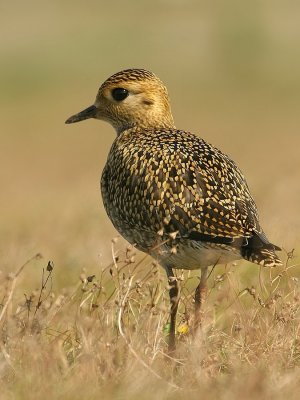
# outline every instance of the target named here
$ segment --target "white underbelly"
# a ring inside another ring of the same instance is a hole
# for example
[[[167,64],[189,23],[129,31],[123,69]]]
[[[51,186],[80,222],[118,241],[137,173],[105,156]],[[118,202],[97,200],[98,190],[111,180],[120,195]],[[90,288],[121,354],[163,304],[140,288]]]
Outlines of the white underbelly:
[[[169,247],[163,246],[157,251],[150,254],[165,268],[186,269],[190,270],[199,269],[219,264],[225,264],[242,258],[239,249],[234,249],[229,247],[203,244],[198,242],[193,246],[180,246],[175,250],[171,251]]]

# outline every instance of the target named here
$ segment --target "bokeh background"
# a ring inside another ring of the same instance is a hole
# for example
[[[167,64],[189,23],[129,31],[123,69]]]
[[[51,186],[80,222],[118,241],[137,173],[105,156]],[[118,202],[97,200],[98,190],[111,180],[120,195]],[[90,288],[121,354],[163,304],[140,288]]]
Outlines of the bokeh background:
[[[57,280],[63,285],[66,280],[76,280],[83,266],[92,272],[110,261],[111,240],[116,234],[104,211],[99,190],[99,178],[115,134],[110,125],[94,120],[67,126],[63,124],[66,118],[93,103],[98,87],[107,77],[123,68],[140,67],[153,70],[168,86],[177,127],[195,132],[231,156],[244,172],[260,212],[262,224],[270,240],[288,250],[299,247],[300,235],[299,203],[300,199],[299,125],[300,119],[300,3],[292,0],[234,1],[182,1],[178,0],[122,1],[29,0],[23,2],[11,0],[0,4],[0,111],[1,115],[0,176],[1,195],[0,252],[2,271],[13,271],[38,251],[55,262]],[[40,278],[40,272],[35,274],[32,270],[28,277],[30,281]]]

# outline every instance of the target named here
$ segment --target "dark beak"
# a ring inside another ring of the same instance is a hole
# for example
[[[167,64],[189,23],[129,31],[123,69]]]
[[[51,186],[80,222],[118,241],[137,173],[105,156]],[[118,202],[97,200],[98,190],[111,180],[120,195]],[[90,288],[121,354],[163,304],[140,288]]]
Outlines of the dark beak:
[[[97,107],[94,105],[92,105],[84,110],[72,116],[65,121],[66,124],[69,124],[77,122],[91,118],[95,118],[97,113]]]

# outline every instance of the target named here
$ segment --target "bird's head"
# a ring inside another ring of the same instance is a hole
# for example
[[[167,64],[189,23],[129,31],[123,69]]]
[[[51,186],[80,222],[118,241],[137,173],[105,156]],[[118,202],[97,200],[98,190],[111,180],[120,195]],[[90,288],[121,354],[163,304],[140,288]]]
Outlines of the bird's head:
[[[90,118],[100,119],[109,122],[116,130],[118,134],[127,129],[135,127],[146,128],[167,128],[174,127],[173,119],[170,107],[168,93],[166,88],[160,80],[151,72],[141,69],[127,69],[113,75],[104,82],[100,87],[94,104],[86,109],[70,117],[66,122],[67,124],[81,121]]]

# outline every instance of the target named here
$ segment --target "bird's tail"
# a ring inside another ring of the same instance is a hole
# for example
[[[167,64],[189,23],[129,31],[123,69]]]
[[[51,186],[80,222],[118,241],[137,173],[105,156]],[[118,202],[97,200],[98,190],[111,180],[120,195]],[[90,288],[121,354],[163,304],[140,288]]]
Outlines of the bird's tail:
[[[259,249],[249,249],[244,252],[242,250],[242,256],[249,261],[262,266],[267,267],[274,267],[283,265],[282,261],[278,257],[273,249],[268,249],[263,248]]]
[[[241,247],[241,251],[242,257],[256,264],[266,267],[274,267],[283,265],[282,261],[279,258],[274,251],[280,251],[281,248],[269,242],[267,238],[263,232],[253,232],[253,236],[247,239],[246,243]]]

